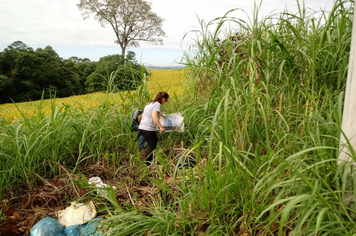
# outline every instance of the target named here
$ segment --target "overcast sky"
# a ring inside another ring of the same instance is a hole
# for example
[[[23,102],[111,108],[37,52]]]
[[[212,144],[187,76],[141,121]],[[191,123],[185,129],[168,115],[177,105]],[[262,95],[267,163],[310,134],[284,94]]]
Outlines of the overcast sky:
[[[93,61],[97,61],[101,57],[108,55],[122,53],[119,45],[115,44],[115,35],[109,25],[104,28],[92,17],[84,21],[77,7],[79,0],[0,0],[0,52],[15,41],[21,41],[34,49],[50,46],[64,59],[74,56],[81,58],[88,58]],[[245,10],[250,17],[254,7],[254,0],[148,0],[154,12],[159,16],[165,19],[163,29],[166,33],[163,46],[150,46],[145,43],[141,43],[139,48],[128,48],[136,53],[136,59],[145,65],[164,66],[177,65],[189,43],[181,41],[184,34],[191,29],[199,26],[198,17],[206,22],[223,15],[231,9],[240,8]],[[297,0],[264,0],[259,14],[263,16],[275,11],[279,12],[287,9],[295,14]],[[334,0],[305,0],[305,5],[315,11],[322,9],[329,11],[334,4]],[[231,16],[246,19],[246,15],[240,11],[236,11]]]

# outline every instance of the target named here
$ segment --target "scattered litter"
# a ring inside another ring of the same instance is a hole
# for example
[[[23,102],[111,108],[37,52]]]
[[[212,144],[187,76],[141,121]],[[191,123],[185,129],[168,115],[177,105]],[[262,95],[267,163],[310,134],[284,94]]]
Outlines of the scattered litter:
[[[94,205],[92,201],[91,201],[87,204],[77,204],[76,202],[72,202],[71,205],[64,210],[58,211],[57,214],[59,223],[63,225],[65,227],[73,225],[83,224],[86,223],[94,218],[95,218],[97,213]]]
[[[49,235],[56,236],[66,236],[66,234],[64,232],[64,227],[55,219],[51,217],[47,217],[45,218],[44,218],[38,222],[32,227],[30,235],[33,236],[51,236]]]
[[[103,183],[100,177],[93,177],[89,179],[88,182],[90,185],[94,185],[95,187],[102,188],[97,190],[97,194],[102,195],[100,196],[104,196],[108,193],[106,193],[106,189],[110,188],[111,185],[110,185]],[[115,191],[116,189],[116,187],[114,186],[112,186]]]
[[[64,231],[66,234],[66,236],[101,236],[102,233],[100,232],[96,232],[98,228],[99,223],[102,218],[96,218],[85,224],[80,225],[75,225],[69,226],[64,229]]]
[[[46,217],[41,220],[34,225],[31,230],[30,236],[100,236],[102,232],[96,232],[101,218],[96,218],[89,222],[85,224],[81,224],[73,225],[66,227],[66,228],[55,219],[51,217]]]

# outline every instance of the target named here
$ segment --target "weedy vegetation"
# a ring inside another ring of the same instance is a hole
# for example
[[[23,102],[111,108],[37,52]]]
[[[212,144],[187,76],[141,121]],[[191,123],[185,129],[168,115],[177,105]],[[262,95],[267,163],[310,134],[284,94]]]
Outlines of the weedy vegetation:
[[[108,190],[108,194],[101,198],[90,191],[80,199],[95,198],[105,219],[102,223],[103,235],[352,235],[356,233],[354,205],[344,203],[345,196],[355,193],[354,176],[354,167],[348,163],[337,163],[341,130],[342,111],[349,56],[352,27],[353,2],[337,0],[331,12],[312,12],[297,1],[298,9],[296,13],[287,12],[273,13],[259,21],[258,14],[260,5],[256,5],[253,16],[246,22],[231,16],[237,12],[241,14],[241,9],[234,9],[210,22],[200,20],[200,27],[186,34],[184,38],[195,37],[194,54],[187,52],[185,58],[184,85],[177,90],[173,80],[156,82],[147,80],[135,91],[115,93],[105,93],[97,106],[59,104],[56,99],[50,100],[49,114],[42,112],[44,101],[37,104],[37,114],[31,118],[22,112],[22,119],[11,122],[2,119],[1,134],[0,164],[1,170],[0,186],[2,196],[11,186],[27,185],[34,187],[39,179],[60,175],[62,166],[71,174],[88,175],[85,171],[91,164],[100,162],[115,169],[110,176],[121,191]],[[185,133],[160,133],[160,142],[156,152],[156,164],[149,168],[144,167],[133,135],[124,119],[133,109],[143,107],[157,90],[173,91],[172,99],[163,108],[165,113],[181,112],[184,117]],[[172,150],[181,150],[177,156]],[[125,196],[129,201],[119,201]],[[76,181],[86,182],[84,177]],[[139,194],[147,196],[144,201]],[[140,191],[133,190],[140,185]]]

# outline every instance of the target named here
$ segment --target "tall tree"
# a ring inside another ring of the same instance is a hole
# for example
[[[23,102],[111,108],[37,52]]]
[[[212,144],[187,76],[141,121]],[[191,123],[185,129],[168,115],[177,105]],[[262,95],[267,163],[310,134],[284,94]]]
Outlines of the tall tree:
[[[80,4],[76,5],[82,11],[82,15],[84,19],[88,18],[90,14],[94,14],[96,19],[103,27],[107,24],[110,24],[115,33],[116,37],[115,43],[119,44],[121,48],[121,54],[123,55],[122,64],[125,62],[125,52],[128,47],[138,47],[140,41],[144,41],[150,44],[157,45],[162,45],[163,43],[162,37],[165,37],[165,32],[161,29],[164,19],[157,16],[151,9],[151,4],[143,0],[80,0]]]

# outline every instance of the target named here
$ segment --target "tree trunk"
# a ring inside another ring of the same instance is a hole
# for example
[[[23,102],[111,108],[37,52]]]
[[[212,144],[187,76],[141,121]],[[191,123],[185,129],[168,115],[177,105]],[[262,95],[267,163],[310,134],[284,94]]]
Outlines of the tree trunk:
[[[125,65],[125,61],[126,55],[125,56],[126,48],[127,47],[123,46],[121,48],[122,59],[121,64],[124,65]]]

